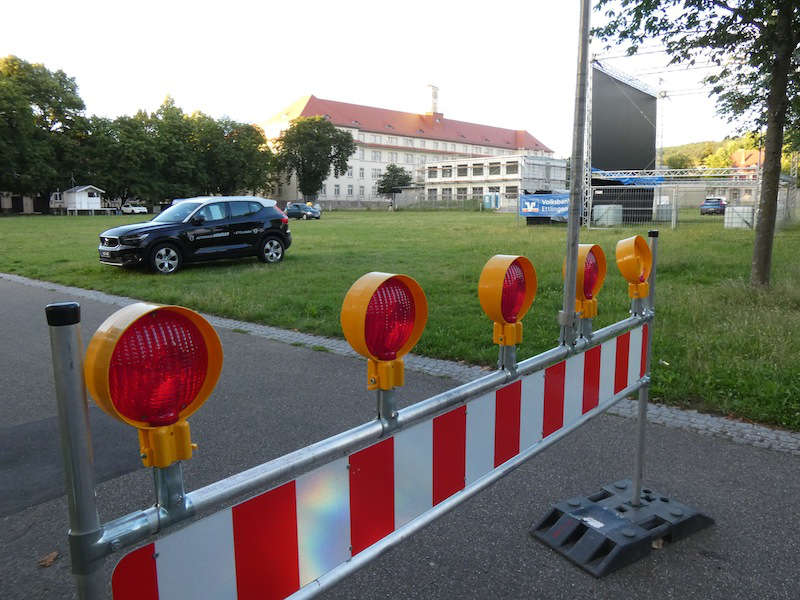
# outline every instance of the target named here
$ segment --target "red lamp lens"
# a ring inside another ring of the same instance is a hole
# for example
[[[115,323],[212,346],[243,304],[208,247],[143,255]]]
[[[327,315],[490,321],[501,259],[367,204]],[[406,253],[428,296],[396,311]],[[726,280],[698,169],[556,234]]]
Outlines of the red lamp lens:
[[[380,285],[371,298],[367,308],[365,320],[365,340],[370,353],[382,360],[395,360],[397,352],[408,340],[412,332],[415,319],[415,307],[412,295],[405,283],[397,279],[389,279]]]
[[[584,267],[583,288],[583,294],[585,299],[592,299],[594,290],[599,277],[599,266],[596,258],[590,250],[587,254]]]
[[[526,292],[526,284],[523,270],[516,260],[509,267],[504,275],[501,303],[501,310],[504,318],[507,323],[512,323],[516,322],[518,314],[524,301]]]
[[[205,379],[208,365],[208,353],[202,333],[193,322],[181,314],[167,310],[161,310],[146,314],[131,325],[118,340],[111,358],[109,372],[109,382],[111,399],[116,409],[127,418],[148,423],[153,427],[174,424],[178,419],[180,411],[187,407],[198,395]]]

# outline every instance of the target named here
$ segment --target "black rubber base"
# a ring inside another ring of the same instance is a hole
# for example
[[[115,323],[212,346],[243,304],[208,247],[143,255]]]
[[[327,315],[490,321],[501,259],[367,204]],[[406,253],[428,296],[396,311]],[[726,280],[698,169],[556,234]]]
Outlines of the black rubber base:
[[[604,487],[596,493],[589,496],[571,498],[555,505],[543,519],[532,527],[530,534],[596,577],[602,577],[649,554],[653,545],[661,542],[672,543],[714,523],[713,519],[687,506],[645,487],[642,489],[640,506],[634,507],[631,502],[631,480],[620,480]]]

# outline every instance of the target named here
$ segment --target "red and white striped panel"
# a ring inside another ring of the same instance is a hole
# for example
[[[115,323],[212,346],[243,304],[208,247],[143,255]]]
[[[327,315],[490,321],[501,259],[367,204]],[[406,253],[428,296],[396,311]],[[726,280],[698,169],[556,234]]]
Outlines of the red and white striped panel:
[[[429,421],[418,424],[351,455],[332,462],[283,485],[192,524],[124,556],[114,571],[112,587],[115,600],[224,599],[283,599],[466,487],[553,433],[570,426],[588,412],[602,409],[616,394],[635,382],[646,372],[647,324],[615,339],[471,401]]]

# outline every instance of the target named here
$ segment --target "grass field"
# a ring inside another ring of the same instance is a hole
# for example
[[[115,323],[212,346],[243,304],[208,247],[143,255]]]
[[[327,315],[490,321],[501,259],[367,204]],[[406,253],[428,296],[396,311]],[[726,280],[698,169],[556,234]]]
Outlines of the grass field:
[[[141,220],[134,217],[13,217],[0,219],[0,271],[164,303],[179,304],[210,313],[340,338],[339,313],[342,299],[352,282],[369,270],[404,273],[416,278],[428,295],[429,323],[415,353],[483,365],[495,364],[497,352],[491,341],[491,322],[482,314],[477,297],[477,281],[484,262],[495,253],[525,254],[537,268],[539,286],[536,301],[524,321],[525,337],[517,356],[522,359],[555,346],[559,334],[555,316],[561,305],[561,273],[566,231],[564,226],[526,227],[512,215],[484,213],[342,212],[325,214],[320,222],[292,221],[294,242],[282,264],[266,266],[253,259],[191,266],[170,277],[103,266],[97,260],[98,233],[117,224]],[[672,231],[664,227],[660,236],[652,393],[656,400],[800,430],[800,228],[777,233],[773,261],[773,285],[769,292],[754,291],[747,285],[752,249],[752,231],[723,230],[721,217],[707,217],[705,221]],[[601,244],[609,261],[608,276],[599,297],[601,314],[594,324],[598,328],[625,317],[629,306],[625,284],[613,263],[615,241],[637,233],[646,234],[646,228],[581,231],[581,241]]]

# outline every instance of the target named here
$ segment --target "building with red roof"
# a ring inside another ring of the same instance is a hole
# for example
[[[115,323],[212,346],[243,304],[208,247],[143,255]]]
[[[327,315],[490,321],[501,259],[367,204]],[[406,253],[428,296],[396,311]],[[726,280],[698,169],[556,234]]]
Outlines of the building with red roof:
[[[471,175],[471,163],[481,164],[480,172],[489,172],[488,160],[510,155],[541,159],[546,164],[557,162],[565,174],[565,161],[553,158],[553,151],[525,130],[515,130],[448,119],[434,107],[430,113],[418,114],[322,99],[312,95],[302,98],[262,125],[269,140],[277,138],[293,119],[300,117],[323,116],[338,127],[351,133],[358,147],[350,162],[350,170],[339,178],[329,177],[319,192],[319,199],[323,201],[367,200],[377,198],[377,182],[388,164],[395,164],[409,170],[421,189],[426,183],[426,165],[448,161],[464,162]],[[295,184],[292,182],[279,190],[278,200],[293,201],[300,197]],[[522,181],[507,186],[517,192],[522,192]],[[454,190],[469,189],[469,182],[465,180]],[[481,194],[484,186],[473,186],[475,190],[472,194]]]

